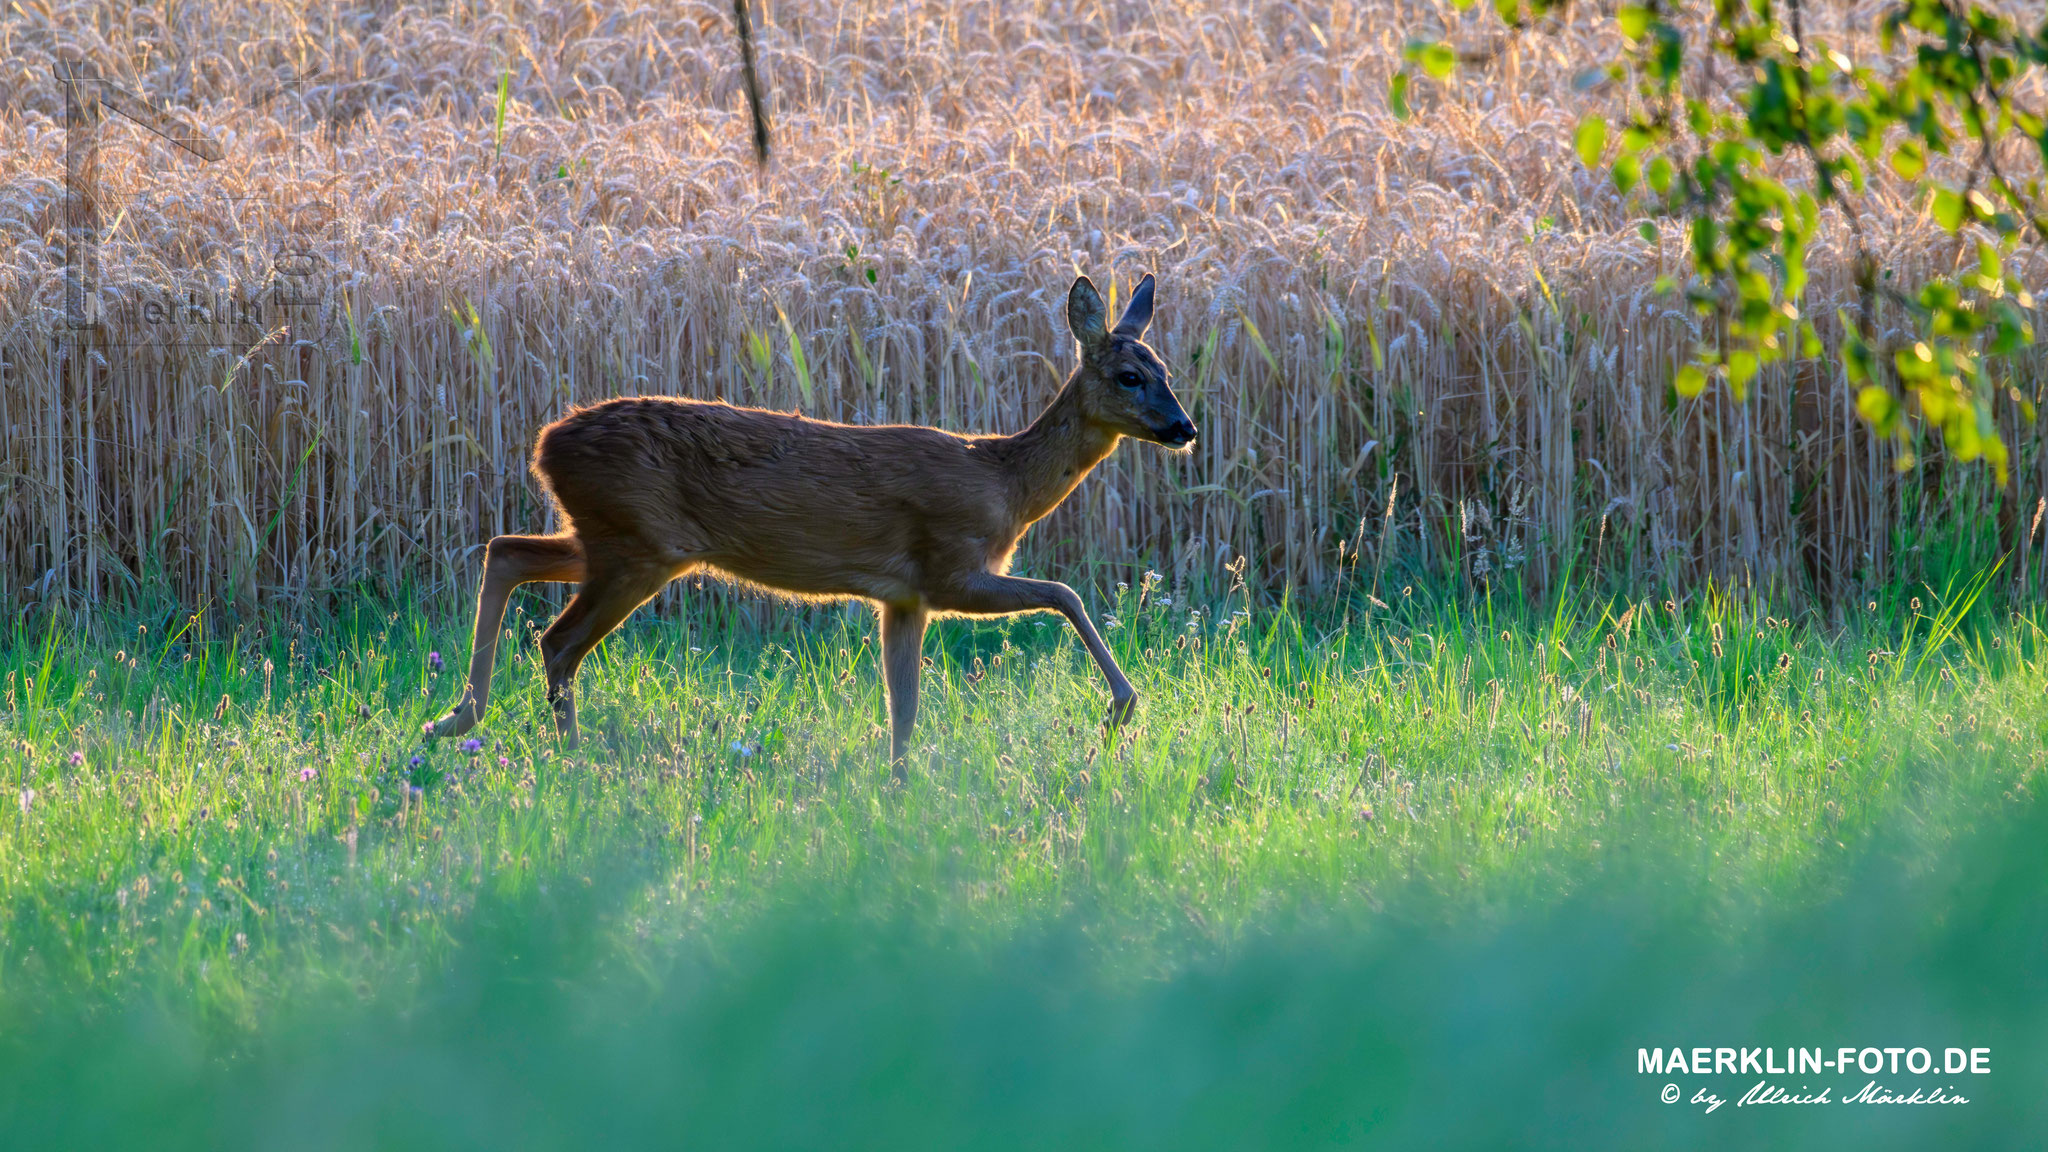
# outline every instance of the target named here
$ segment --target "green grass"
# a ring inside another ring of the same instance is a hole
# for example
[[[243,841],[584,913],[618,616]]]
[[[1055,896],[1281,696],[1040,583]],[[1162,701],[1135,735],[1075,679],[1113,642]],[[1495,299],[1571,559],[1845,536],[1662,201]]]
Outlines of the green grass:
[[[11,783],[0,834],[0,1117],[66,1145],[136,1137],[194,1145],[560,1146],[695,1130],[761,1146],[1322,1144],[1376,1130],[1403,1140],[1496,1146],[1523,1121],[1563,1115],[1559,1084],[1585,1091],[1582,1118],[1529,1143],[1710,1146],[1744,1131],[1881,1145],[1955,1122],[1989,1134],[2027,1108],[2020,1052],[2041,1052],[2040,820],[2030,799],[2048,736],[2048,649],[2038,613],[1989,607],[1972,584],[1828,621],[1784,621],[1742,599],[1508,607],[1405,593],[1339,606],[1184,605],[1126,588],[1107,635],[1142,696],[1138,722],[1111,740],[1096,728],[1106,694],[1076,641],[1055,621],[947,622],[934,631],[911,781],[890,784],[869,620],[840,610],[778,608],[758,626],[717,596],[682,619],[639,619],[606,643],[579,681],[585,747],[564,756],[550,738],[530,637],[544,604],[520,600],[477,752],[417,736],[459,694],[464,611],[370,608],[236,632],[209,620],[17,628],[0,649],[0,770]],[[1983,1044],[1995,1032],[2007,1074],[1957,1120],[1761,1122],[1663,1109],[1633,1063],[1638,1044]],[[65,1094],[118,1074],[127,1094],[115,1104]],[[1939,999],[1966,972],[1979,999]],[[1847,1024],[1908,1021],[1868,1039]]]

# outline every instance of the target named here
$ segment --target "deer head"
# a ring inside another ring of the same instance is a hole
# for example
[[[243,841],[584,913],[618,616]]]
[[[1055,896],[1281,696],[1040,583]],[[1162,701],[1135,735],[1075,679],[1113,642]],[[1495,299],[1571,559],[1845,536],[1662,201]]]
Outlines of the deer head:
[[[1113,328],[1106,327],[1106,313],[1101,297],[1087,276],[1078,277],[1069,292],[1069,325],[1080,346],[1081,367],[1074,380],[1082,399],[1084,416],[1091,424],[1120,434],[1185,451],[1193,442],[1198,432],[1168,385],[1168,371],[1159,358],[1141,339],[1153,312],[1154,278],[1147,274],[1133,293],[1127,309]]]

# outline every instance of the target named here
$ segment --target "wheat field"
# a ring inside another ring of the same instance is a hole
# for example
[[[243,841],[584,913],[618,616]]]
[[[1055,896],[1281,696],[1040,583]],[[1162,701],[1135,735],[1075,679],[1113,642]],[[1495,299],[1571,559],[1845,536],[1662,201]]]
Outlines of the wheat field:
[[[1625,93],[1573,81],[1614,52],[1612,21],[1586,5],[1563,26],[1508,39],[1491,19],[1428,2],[767,2],[753,11],[775,140],[771,166],[754,169],[729,6],[676,0],[450,0],[424,4],[19,0],[0,15],[0,583],[10,604],[171,592],[191,606],[312,597],[368,582],[430,591],[472,587],[482,543],[497,532],[541,530],[547,514],[524,467],[534,432],[570,405],[634,391],[706,396],[857,422],[924,421],[963,431],[1015,431],[1050,397],[1073,360],[1060,305],[1077,271],[1122,294],[1146,270],[1162,282],[1153,336],[1203,437],[1186,459],[1127,447],[1028,539],[1019,565],[1098,585],[1149,566],[1196,583],[1240,564],[1258,586],[1314,589],[1412,571],[1553,585],[1571,571],[1677,586],[1730,579],[1836,596],[1911,570],[1928,533],[1987,524],[2022,580],[2039,575],[2040,431],[2008,413],[2014,484],[1935,462],[1902,474],[1855,417],[1852,393],[1833,361],[1802,362],[1767,376],[1750,403],[1674,399],[1667,382],[1700,322],[1651,286],[1682,259],[1674,227],[1645,240],[1643,210],[1574,157],[1571,129],[1588,110],[1625,115]],[[210,162],[120,118],[102,129],[94,182],[101,239],[96,336],[65,339],[66,130],[58,61],[77,59],[210,136],[224,155]],[[1861,207],[1900,283],[1952,271],[1972,248],[1880,181]],[[1450,84],[1419,83],[1404,123],[1383,99],[1405,38],[1443,29],[1471,61]],[[1827,329],[1851,290],[1840,220],[1825,227],[1807,310]],[[1868,54],[1876,4],[1816,12],[1815,38]],[[2038,403],[2044,355],[2031,352],[2006,381]]]

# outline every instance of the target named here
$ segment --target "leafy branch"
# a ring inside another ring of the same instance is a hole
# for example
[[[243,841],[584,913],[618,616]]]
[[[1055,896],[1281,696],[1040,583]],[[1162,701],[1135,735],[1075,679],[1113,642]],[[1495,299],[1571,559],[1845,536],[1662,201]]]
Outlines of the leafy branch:
[[[1823,348],[1803,301],[1822,209],[1835,205],[1854,242],[1855,308],[1841,310],[1843,364],[1864,419],[1899,445],[1899,468],[1911,467],[1910,414],[1932,426],[1958,461],[1985,460],[2005,484],[2011,455],[1999,432],[1996,407],[2002,394],[2030,421],[2036,412],[1999,366],[2034,342],[2033,299],[2010,264],[2015,249],[2048,240],[2048,204],[2039,175],[2020,178],[1999,161],[1999,143],[2018,136],[2032,142],[2048,169],[2048,122],[2016,96],[2036,69],[2048,69],[2048,20],[2035,29],[1963,0],[1904,0],[1887,11],[1878,29],[1883,72],[1805,35],[1802,0],[1717,0],[1697,5],[1651,0],[1616,10],[1621,52],[1588,75],[1630,85],[1636,98],[1617,133],[1600,113],[1581,120],[1573,141],[1582,163],[1606,169],[1618,192],[1642,196],[1653,213],[1685,221],[1690,272],[1683,286],[1667,278],[1659,288],[1682,293],[1711,323],[1672,383],[1685,396],[1724,382],[1739,402],[1765,367],[1796,355],[1817,359]],[[1975,240],[1975,265],[1907,291],[1894,287],[1874,254],[1859,208],[1880,165],[1904,182],[1942,228]],[[1441,80],[1453,75],[1459,56],[1437,38],[1412,39],[1388,95],[1390,109],[1405,119],[1412,68]],[[1567,14],[1570,0],[1493,0],[1494,10],[1512,30],[1557,23]],[[1887,342],[1878,329],[1880,303],[1908,315],[1913,338]],[[1950,154],[1966,161],[1962,180],[1936,178],[1929,159]]]

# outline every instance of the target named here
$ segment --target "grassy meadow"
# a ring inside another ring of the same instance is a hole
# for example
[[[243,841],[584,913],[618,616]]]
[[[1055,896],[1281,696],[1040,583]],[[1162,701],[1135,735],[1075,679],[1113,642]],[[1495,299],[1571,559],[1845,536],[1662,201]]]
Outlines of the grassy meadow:
[[[1378,1134],[1408,1146],[1721,1146],[1731,1131],[1905,1148],[1938,1134],[1983,1147],[2040,1109],[2021,1069],[2042,1050],[2039,775],[2048,723],[2048,642],[2038,610],[1994,611],[1970,582],[1828,623],[1710,594],[1680,604],[1565,599],[1547,608],[1440,598],[1412,587],[1313,606],[1185,600],[1147,581],[1099,607],[1143,701],[1138,722],[1111,740],[1096,725],[1105,696],[1077,642],[1050,621],[943,625],[934,635],[914,773],[890,783],[869,620],[853,612],[793,608],[766,621],[722,598],[630,624],[585,665],[582,750],[564,756],[549,736],[530,634],[549,609],[537,595],[516,604],[498,698],[474,748],[421,745],[418,728],[457,692],[461,617],[394,603],[206,639],[189,618],[14,631],[0,650],[12,809],[0,830],[0,1115],[52,1146],[141,1138],[200,1146],[542,1146],[696,1133],[715,1146],[1320,1146]],[[1633,1063],[1639,1044],[1847,1043],[1991,1044],[2000,1069],[1969,1108],[1906,1122],[1827,1116],[1722,1117],[1661,1106]],[[117,1075],[121,1090],[87,1102],[80,1085]]]

